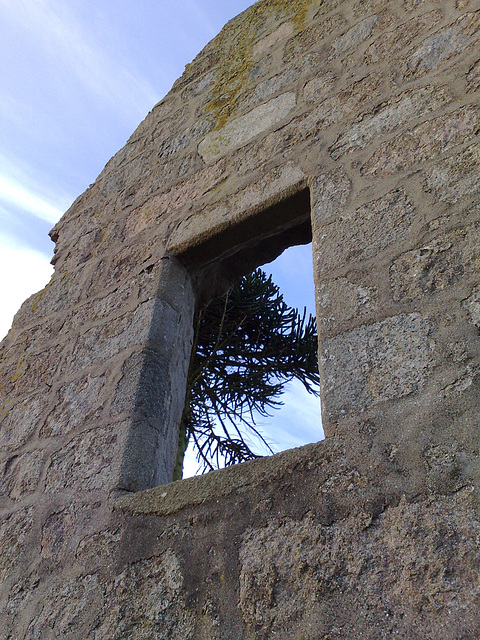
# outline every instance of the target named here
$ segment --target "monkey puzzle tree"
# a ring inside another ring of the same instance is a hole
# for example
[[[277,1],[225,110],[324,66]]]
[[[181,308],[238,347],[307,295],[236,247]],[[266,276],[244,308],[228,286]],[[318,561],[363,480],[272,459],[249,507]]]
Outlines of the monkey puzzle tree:
[[[188,444],[192,441],[203,472],[217,468],[222,460],[226,466],[258,457],[248,443],[248,436],[253,434],[271,451],[270,447],[256,426],[256,416],[267,416],[269,410],[283,404],[279,399],[287,382],[293,379],[300,380],[308,391],[318,396],[317,333],[314,318],[286,305],[278,288],[261,269],[257,269],[244,277],[223,296],[214,299],[196,314],[194,324],[194,339],[187,381],[186,399],[180,426],[179,448],[173,480],[182,478],[184,454]]]

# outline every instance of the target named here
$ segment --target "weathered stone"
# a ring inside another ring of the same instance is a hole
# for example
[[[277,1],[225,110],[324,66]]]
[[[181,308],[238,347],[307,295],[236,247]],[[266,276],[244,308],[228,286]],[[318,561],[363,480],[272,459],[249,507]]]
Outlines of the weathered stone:
[[[80,541],[75,551],[75,555],[76,559],[80,565],[91,570],[97,571],[108,565],[112,557],[118,555],[122,532],[120,528],[111,530],[109,529],[96,534],[85,537]],[[68,521],[64,520],[65,529],[68,533]],[[54,540],[54,549],[58,546],[57,537]],[[61,538],[61,546],[63,543],[63,538]]]
[[[340,29],[346,26],[347,22],[341,14],[337,13],[330,17],[323,16],[320,10],[315,24],[302,30],[293,37],[286,43],[283,56],[283,60],[284,64],[290,64],[306,53],[319,48],[328,39]]]
[[[199,145],[199,152],[205,161],[210,164],[227,154],[243,146],[250,140],[282,121],[296,107],[296,98],[293,92],[287,92],[261,106],[254,108],[251,112],[241,116],[218,131],[214,131],[205,137]]]
[[[86,505],[70,505],[66,508],[52,513],[46,520],[42,527],[41,546],[41,554],[43,558],[49,561],[59,561],[69,550],[71,553],[75,541],[71,535],[78,523],[78,510]]]
[[[75,437],[60,451],[52,455],[45,478],[45,493],[58,493],[67,490],[74,490],[82,492],[105,491],[107,487],[112,487],[118,475],[119,460],[122,449],[122,441],[125,437],[125,424],[117,423],[107,427],[86,431]]]
[[[462,305],[466,310],[468,314],[470,322],[476,326],[480,328],[480,287],[476,287],[472,292],[470,296],[463,301]]]
[[[187,181],[174,186],[170,191],[150,198],[147,202],[130,214],[127,219],[124,231],[124,237],[128,239],[147,228],[160,224],[170,217],[175,211],[193,203],[196,199],[202,197],[211,189],[218,185],[225,177],[225,163],[218,163],[203,170]]]
[[[381,639],[472,640],[480,637],[478,481],[479,477],[480,303],[478,100],[479,0],[353,0],[260,0],[233,21],[205,48],[53,230],[55,274],[48,287],[24,303],[7,338],[0,346],[0,640],[196,639],[201,640]],[[287,245],[308,241],[312,234],[325,441],[171,484],[192,341],[194,311],[248,270],[276,257]]]
[[[339,278],[334,281],[322,284],[317,289],[317,320],[319,331],[338,328],[339,323],[353,319],[357,319],[368,314],[375,308],[377,300],[377,288],[371,284],[367,285],[355,283],[343,278]]]
[[[34,511],[32,507],[28,507],[5,516],[0,523],[0,539],[2,542],[2,548],[7,551],[0,554],[0,578],[2,582],[16,574],[22,569],[23,562],[28,558],[29,552],[28,543],[32,542],[31,538],[34,525]]]
[[[37,428],[40,416],[44,408],[43,404],[44,396],[38,396],[32,395],[25,398],[15,400],[11,398],[8,404],[4,405],[0,412],[0,450],[7,448],[12,451],[24,444],[31,438]]]
[[[282,24],[273,32],[255,44],[253,51],[253,57],[259,57],[283,40],[292,36],[295,30],[295,25],[289,21]]]
[[[313,79],[305,85],[304,92],[304,99],[310,102],[322,102],[331,95],[335,86],[337,78],[332,72],[328,74],[322,75]]]
[[[5,492],[14,502],[26,494],[35,492],[37,490],[40,478],[43,470],[45,458],[45,452],[36,450],[31,452],[15,456],[7,460],[3,470],[2,492]]]
[[[427,115],[450,101],[449,91],[444,88],[424,87],[415,91],[409,90],[391,103],[378,109],[373,116],[365,115],[359,123],[354,125],[339,137],[330,150],[332,157],[336,159],[347,153],[365,145],[375,138],[397,128],[406,122]]]
[[[461,18],[453,25],[445,28],[425,40],[422,44],[410,57],[407,64],[408,73],[417,73],[436,68],[446,59],[465,50],[470,45],[477,41],[480,36],[480,16],[474,13],[467,14]]]
[[[154,637],[167,637],[172,640],[187,640],[194,637],[194,618],[185,603],[182,593],[183,578],[179,561],[171,550],[159,557],[135,563],[128,567],[106,586],[106,596],[109,602],[108,610],[96,632],[99,637],[125,639],[133,637],[144,640]]]
[[[467,197],[480,190],[480,144],[475,143],[460,153],[456,154],[438,162],[431,168],[425,171],[425,190],[433,193],[434,196],[442,201],[453,204],[462,198]]]
[[[390,141],[385,143],[375,152],[362,169],[363,173],[375,175],[389,175],[401,171],[410,170],[413,165],[422,164],[436,157],[453,146],[467,141],[475,136],[480,127],[480,108],[476,106],[470,106],[461,109],[451,114],[423,123],[411,131],[408,131],[397,136]]]
[[[467,91],[472,92],[478,91],[480,88],[480,59],[469,69],[467,76]]]
[[[442,12],[439,10],[434,10],[420,16],[413,18],[407,22],[399,25],[391,32],[383,33],[378,37],[374,41],[368,48],[365,53],[364,59],[365,63],[369,65],[378,63],[386,59],[389,59],[396,62],[406,47],[410,46],[413,41],[426,29],[430,29],[436,25],[442,19]]]
[[[207,235],[209,231],[216,231],[224,226],[227,219],[232,213],[237,221],[244,219],[263,202],[267,201],[280,193],[285,193],[304,183],[305,175],[299,167],[291,164],[287,164],[279,169],[275,169],[265,175],[260,183],[249,185],[246,189],[228,198],[228,204],[223,201],[219,204],[204,208],[190,215],[170,237],[168,248],[172,253],[178,253],[190,244],[198,242]]]
[[[322,235],[321,240],[314,239],[314,254],[316,254],[315,270],[318,275],[374,257],[391,245],[407,238],[416,213],[414,207],[403,190],[396,190],[379,199],[366,204],[358,208],[351,214],[347,213],[337,213],[337,219],[324,227],[320,225],[319,229]],[[336,191],[337,197],[342,192]],[[345,190],[343,198],[347,198]],[[348,235],[344,232],[348,227]]]
[[[468,280],[469,275],[480,269],[480,225],[477,223],[464,229],[454,231],[418,249],[405,253],[393,262],[390,271],[390,275],[393,294],[395,300],[408,299],[412,300],[421,296],[430,295],[440,292],[449,287],[454,287],[463,280]]]
[[[57,403],[52,413],[47,417],[39,435],[43,438],[64,435],[79,429],[86,429],[96,419],[100,416],[110,393],[105,388],[105,375],[94,377],[88,374],[83,378],[66,384],[57,391]]]
[[[389,0],[359,0],[353,4],[353,14],[356,18],[379,11],[383,9],[389,5]]]
[[[50,640],[57,636],[70,640],[81,634],[86,638],[95,626],[94,613],[106,604],[104,591],[96,574],[88,574],[82,576],[74,577],[68,576],[64,581],[62,589],[58,591],[51,589],[46,595],[41,612],[35,615],[24,636],[26,640]]]
[[[338,56],[357,46],[373,34],[373,32],[379,21],[379,17],[375,15],[364,19],[349,30],[335,41],[332,46],[332,56]]]
[[[385,636],[395,637],[400,629],[414,629],[418,637],[428,634],[431,638],[452,637],[474,638],[475,630],[468,622],[469,616],[453,620],[448,613],[450,603],[457,598],[460,589],[464,608],[473,614],[478,608],[478,579],[475,568],[480,564],[480,556],[471,540],[480,536],[478,522],[472,523],[467,516],[461,522],[457,518],[454,504],[448,502],[426,508],[422,505],[405,504],[389,509],[374,523],[365,513],[331,526],[320,526],[312,515],[297,521],[274,522],[263,528],[252,528],[244,534],[240,555],[240,609],[249,629],[263,637],[273,636],[283,640],[289,637],[287,631],[306,640],[314,640],[326,632],[332,640],[358,636],[370,640],[378,640],[378,629],[367,623],[372,617],[382,616]],[[464,576],[460,567],[461,557],[469,557],[469,580],[468,595],[463,590]],[[403,557],[402,568],[398,567],[398,555]],[[359,587],[362,591],[361,603],[357,601]]]
[[[342,91],[325,99],[310,113],[300,121],[299,127],[309,135],[315,135],[330,126],[345,119],[350,118],[352,113],[361,108],[379,96],[379,91],[381,87],[382,78],[379,74],[373,73],[352,84]]]
[[[408,315],[402,314],[371,325],[363,326],[323,341],[321,359],[325,389],[323,409],[330,420],[337,420],[343,415],[384,401],[402,397],[419,390],[425,383],[435,361],[436,356],[432,337],[433,327],[429,321],[418,314],[413,313]]]
[[[330,173],[322,175],[315,179],[312,191],[312,199],[313,203],[312,214],[312,222],[320,228],[322,224],[330,222],[333,217],[337,217],[341,214],[347,203],[352,190],[352,183],[350,179],[343,169],[337,169]]]
[[[192,144],[197,141],[214,128],[214,124],[213,120],[208,120],[204,121],[200,121],[196,124],[186,129],[179,134],[161,143],[161,144],[158,150],[158,157],[164,160],[168,159],[173,155],[188,148]]]
[[[162,415],[163,404],[166,400],[167,391],[165,387],[168,362],[166,358],[148,349],[146,352],[140,351],[134,353],[126,360],[122,368],[122,374],[115,393],[111,409],[113,415],[117,415],[129,410],[133,405],[140,411],[145,411],[149,417]],[[148,377],[147,387],[140,390],[140,384],[143,380],[144,375]],[[138,396],[140,392],[147,404],[144,408]]]

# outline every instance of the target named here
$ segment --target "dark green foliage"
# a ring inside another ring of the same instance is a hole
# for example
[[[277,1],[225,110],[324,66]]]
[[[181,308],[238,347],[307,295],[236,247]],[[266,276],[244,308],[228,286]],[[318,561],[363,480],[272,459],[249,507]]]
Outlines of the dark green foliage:
[[[187,383],[186,403],[180,427],[180,445],[174,480],[182,477],[184,452],[189,442],[193,442],[199,463],[204,471],[217,468],[222,461],[228,465],[259,457],[248,444],[248,434],[254,434],[271,450],[267,443],[255,426],[255,415],[267,416],[269,409],[281,405],[280,397],[286,382],[295,378],[301,381],[308,391],[318,396],[317,337],[315,319],[286,305],[278,288],[261,269],[257,269],[231,288],[226,295],[213,300],[195,316],[194,341]]]

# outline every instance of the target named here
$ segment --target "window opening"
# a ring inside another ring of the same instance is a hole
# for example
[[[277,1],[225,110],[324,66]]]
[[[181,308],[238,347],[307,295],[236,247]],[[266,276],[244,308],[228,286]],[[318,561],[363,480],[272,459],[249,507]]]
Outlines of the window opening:
[[[262,415],[258,412],[254,412],[254,426],[263,437],[256,436],[253,431],[240,424],[238,425],[247,444],[259,455],[267,455],[321,440],[324,436],[321,424],[320,401],[319,396],[308,392],[302,382],[295,379],[286,383],[282,394],[276,399],[283,404],[268,409],[268,415]],[[292,308],[297,308],[301,316],[305,308],[306,316],[315,315],[315,311],[311,243],[288,248],[277,259],[270,263],[263,264],[261,268],[267,276],[271,276],[286,304]],[[201,466],[197,459],[194,445],[191,440],[185,453],[183,477],[190,477],[201,473]],[[216,430],[218,435],[222,435],[222,428],[219,423]],[[226,466],[224,457],[219,466]],[[268,448],[262,438],[269,444]]]
[[[305,188],[282,200],[237,222],[216,230],[207,238],[202,238],[197,245],[190,246],[181,258],[193,274],[196,291],[197,309],[201,309],[212,299],[222,295],[243,276],[253,271],[260,266],[267,274],[274,273],[273,282],[278,285],[287,305],[298,308],[302,314],[305,306],[314,315],[311,243],[312,236],[310,214],[310,192]],[[307,400],[300,390],[302,383],[296,385],[294,380],[280,399],[286,406],[280,411],[275,411],[273,417],[257,420],[257,424],[263,431],[267,427],[266,438],[275,452],[323,439],[319,398],[312,395]],[[308,274],[300,277],[310,284],[310,299],[298,299],[300,275],[297,270],[302,264]],[[192,458],[190,445],[185,462],[184,477],[195,474],[199,464]],[[295,274],[291,268],[290,278],[294,283],[286,285],[288,265],[292,260],[295,265]],[[309,421],[303,429],[299,430],[299,421]],[[258,451],[262,455],[269,455],[268,447]],[[286,422],[291,422],[288,430]]]

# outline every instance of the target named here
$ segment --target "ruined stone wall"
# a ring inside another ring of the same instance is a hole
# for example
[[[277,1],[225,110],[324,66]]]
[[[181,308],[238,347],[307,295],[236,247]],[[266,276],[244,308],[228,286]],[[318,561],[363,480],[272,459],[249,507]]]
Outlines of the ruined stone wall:
[[[53,229],[56,272],[47,288],[24,303],[0,349],[0,639],[135,638],[264,639],[410,638],[475,639],[480,636],[478,480],[480,268],[480,3],[476,0],[430,2],[426,0],[262,0],[233,21],[204,49],[99,176]],[[190,348],[193,308],[247,271],[312,236],[325,442],[170,485]]]

